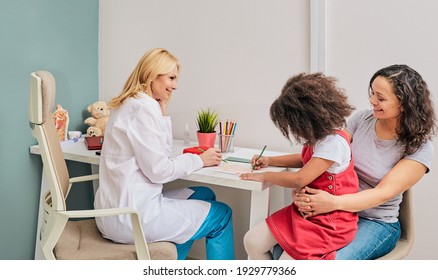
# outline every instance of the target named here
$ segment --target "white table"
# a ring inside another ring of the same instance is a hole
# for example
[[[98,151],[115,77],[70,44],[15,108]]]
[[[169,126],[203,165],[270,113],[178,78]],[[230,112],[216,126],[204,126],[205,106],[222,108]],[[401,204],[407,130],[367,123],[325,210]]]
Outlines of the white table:
[[[229,174],[208,170],[208,168],[203,168],[180,180],[206,184],[210,184],[228,188],[240,189],[250,191],[251,195],[250,200],[250,209],[249,226],[250,228],[262,221],[268,216],[269,212],[269,186],[260,182],[240,180],[237,175]],[[65,159],[78,162],[87,163],[91,165],[93,173],[98,173],[98,168],[100,156],[96,155],[96,151],[87,150],[83,139],[75,143],[71,142],[62,143],[62,149]],[[35,253],[35,259],[43,259],[43,255],[39,246],[38,237],[40,233],[40,226],[42,221],[43,205],[40,205],[37,234],[37,239]],[[187,145],[184,145],[182,140],[174,140],[173,147],[173,156],[179,155]],[[41,190],[41,201],[44,194],[47,190],[45,179],[43,174]],[[38,145],[30,146],[30,153],[35,154],[41,154]],[[263,155],[274,155],[278,153],[266,150]],[[248,149],[248,153],[256,154],[261,151]],[[197,143],[191,143],[191,147],[197,145]],[[279,168],[279,171],[287,170],[284,168]],[[244,149],[236,147],[235,150]],[[228,155],[224,155],[224,159]]]

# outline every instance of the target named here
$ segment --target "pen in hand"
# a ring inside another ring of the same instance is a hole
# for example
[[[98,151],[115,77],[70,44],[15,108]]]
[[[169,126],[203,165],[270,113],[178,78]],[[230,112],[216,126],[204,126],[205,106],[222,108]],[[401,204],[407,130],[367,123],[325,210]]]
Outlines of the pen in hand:
[[[202,152],[204,152],[206,151],[198,147],[197,149]],[[224,159],[221,159],[221,161],[228,163],[228,161]]]
[[[255,170],[255,167],[258,165],[256,164],[257,160],[259,160],[261,158],[266,148],[266,146],[265,144],[261,152],[257,158],[256,159],[252,167],[252,170],[251,171]]]

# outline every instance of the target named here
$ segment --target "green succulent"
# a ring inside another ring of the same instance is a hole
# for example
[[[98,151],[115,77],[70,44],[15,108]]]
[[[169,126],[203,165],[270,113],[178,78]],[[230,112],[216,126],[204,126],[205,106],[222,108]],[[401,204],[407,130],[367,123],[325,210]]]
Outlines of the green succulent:
[[[198,129],[199,132],[206,133],[210,133],[215,132],[215,129],[219,122],[219,119],[218,114],[216,111],[209,109],[204,110],[202,109],[198,111],[198,113],[196,121]]]

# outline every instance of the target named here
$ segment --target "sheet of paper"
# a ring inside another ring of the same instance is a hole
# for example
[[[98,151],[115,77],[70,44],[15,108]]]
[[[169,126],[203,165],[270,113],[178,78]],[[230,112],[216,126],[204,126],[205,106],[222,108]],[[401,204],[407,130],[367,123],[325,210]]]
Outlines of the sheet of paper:
[[[226,157],[225,160],[228,161],[234,162],[249,163],[252,161],[249,159],[234,157]]]
[[[241,148],[232,153],[227,155],[227,157],[233,157],[238,158],[247,159],[251,160],[252,159],[254,155],[258,155],[261,151],[262,150],[258,151],[254,149]],[[269,151],[270,150],[266,150],[263,155],[266,156],[271,156],[284,155],[285,153]]]
[[[245,173],[250,173],[252,169],[251,165],[247,163],[231,162],[225,163],[227,162],[221,162],[220,166],[207,167],[203,169],[206,170],[225,173],[230,174],[239,175]],[[267,167],[261,169],[252,171],[252,172],[257,173],[270,171],[277,172],[284,170],[284,168],[274,167]]]
[[[235,152],[228,155],[226,156],[233,157],[247,159],[251,160],[252,158],[255,154],[256,153],[255,150],[243,148],[235,151]]]

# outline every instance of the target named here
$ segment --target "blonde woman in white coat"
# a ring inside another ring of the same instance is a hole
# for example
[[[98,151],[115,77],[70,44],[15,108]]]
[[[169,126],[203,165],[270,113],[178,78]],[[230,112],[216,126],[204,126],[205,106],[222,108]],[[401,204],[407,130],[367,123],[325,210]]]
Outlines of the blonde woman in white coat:
[[[147,242],[170,241],[176,243],[179,259],[185,259],[194,240],[206,238],[207,259],[235,259],[231,208],[225,204],[216,201],[214,192],[206,187],[193,187],[185,189],[186,197],[170,198],[163,194],[163,184],[185,176],[205,166],[218,165],[222,156],[218,149],[212,148],[200,155],[190,154],[182,154],[176,157],[171,158],[172,132],[170,118],[167,114],[166,109],[172,93],[176,88],[180,65],[176,57],[164,49],[157,48],[149,51],[142,57],[124,85],[123,92],[108,103],[112,109],[105,133],[105,143],[102,150],[99,170],[100,176],[100,183],[95,200],[95,208],[131,207],[139,212]],[[117,242],[132,243],[132,225],[128,216],[98,218],[98,227],[105,237]]]

